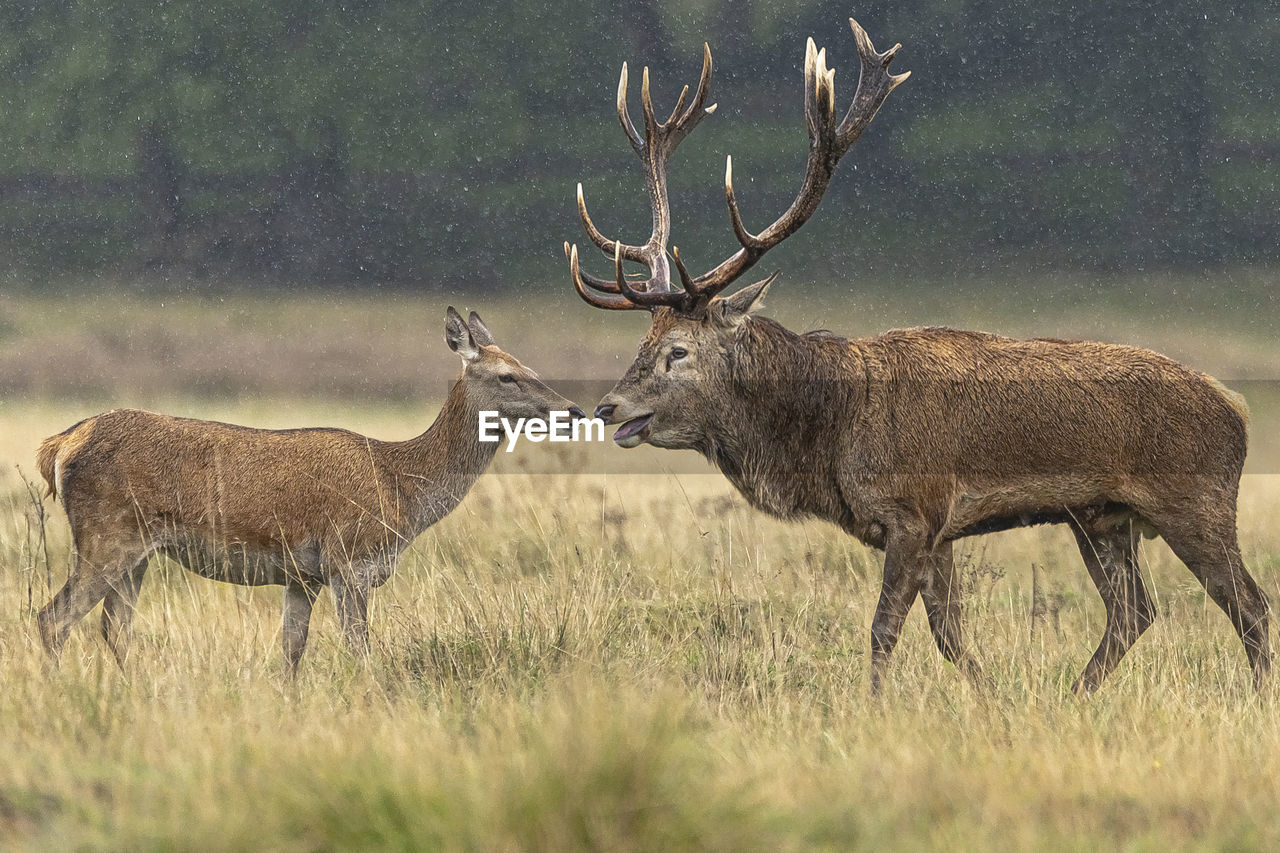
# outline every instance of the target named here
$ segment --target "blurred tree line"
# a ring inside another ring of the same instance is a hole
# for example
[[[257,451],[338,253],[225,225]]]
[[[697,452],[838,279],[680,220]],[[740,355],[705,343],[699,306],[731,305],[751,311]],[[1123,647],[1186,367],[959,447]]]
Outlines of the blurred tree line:
[[[611,109],[620,64],[652,65],[657,108],[667,110],[682,84],[696,82],[703,39],[713,46],[719,111],[680,149],[672,178],[678,243],[694,266],[710,266],[734,248],[720,185],[725,153],[734,154],[739,197],[750,227],[760,228],[782,210],[796,189],[806,153],[799,90],[804,39],[812,34],[837,68],[837,96],[847,104],[855,86],[856,60],[845,20],[854,13],[882,49],[897,40],[906,45],[895,68],[914,72],[851,154],[814,223],[775,254],[817,275],[921,266],[1120,269],[1262,263],[1280,260],[1280,16],[1269,2],[1216,7],[1184,0],[1052,3],[1011,0],[903,0],[863,8],[813,0],[635,0],[612,8],[579,0],[498,0],[477,4],[416,0],[30,0],[0,5],[0,267],[33,271],[97,271],[310,281],[505,284],[561,274],[560,241],[582,240],[573,207],[574,183],[581,178],[598,225],[639,243],[649,230],[642,178]]]

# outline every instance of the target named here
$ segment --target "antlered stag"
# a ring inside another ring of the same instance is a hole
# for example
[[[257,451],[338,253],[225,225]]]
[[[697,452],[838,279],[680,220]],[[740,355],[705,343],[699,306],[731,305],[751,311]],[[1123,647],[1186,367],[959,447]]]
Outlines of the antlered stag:
[[[1237,492],[1247,445],[1247,410],[1242,399],[1209,377],[1152,352],[1132,347],[1042,339],[1022,341],[936,327],[893,331],[870,339],[848,340],[824,331],[797,334],[754,314],[776,274],[725,297],[717,294],[807,221],[818,205],[839,160],[872,120],[887,95],[908,76],[887,71],[900,46],[878,54],[861,26],[850,20],[862,70],[852,106],[837,125],[832,71],[810,39],[804,65],[804,110],[811,148],[798,197],[776,221],[758,234],[746,229],[735,200],[730,160],[724,181],[729,218],[741,248],[709,272],[692,278],[674,247],[669,252],[683,286],[672,285],[667,251],[670,223],[666,162],[679,143],[712,108],[706,104],[713,63],[706,49],[700,84],[686,109],[687,86],[667,122],[656,119],[645,74],[643,138],[628,115],[625,64],[616,102],[623,129],[644,165],[653,212],[653,233],[643,245],[626,245],[604,236],[592,222],[578,187],[578,211],[587,236],[614,262],[612,278],[596,278],[580,269],[577,246],[564,245],[575,289],[590,305],[607,309],[649,309],[653,320],[632,365],[595,411],[609,423],[620,423],[615,443],[698,450],[721,470],[752,505],[780,518],[822,517],[885,554],[883,584],[871,631],[872,690],[878,690],[908,610],[921,596],[937,646],[945,657],[974,677],[981,671],[964,646],[951,543],[962,537],[1031,524],[1067,523],[1106,607],[1107,622],[1098,648],[1074,686],[1079,693],[1095,689],[1156,616],[1138,568],[1139,534],[1160,534],[1230,618],[1247,652],[1257,687],[1266,681],[1270,664],[1267,601],[1242,563],[1235,526]],[[646,264],[647,281],[628,281],[623,262]]]
[[[294,672],[305,647],[313,604],[323,586],[332,585],[346,642],[358,654],[367,650],[367,596],[391,575],[399,554],[414,538],[454,509],[492,460],[498,444],[479,440],[479,412],[495,411],[507,419],[545,417],[554,410],[584,417],[580,409],[539,380],[536,374],[496,346],[491,333],[474,311],[467,322],[450,306],[446,320],[446,342],[463,360],[463,369],[436,420],[425,433],[403,442],[383,442],[337,428],[266,430],[122,409],[91,417],[42,442],[37,463],[52,495],[61,497],[72,531],[77,558],[66,584],[38,614],[39,633],[48,652],[58,655],[73,625],[103,600],[102,635],[123,666],[129,625],[149,556],[162,552],[201,576],[244,585],[280,584],[285,588],[282,645],[289,670]]]

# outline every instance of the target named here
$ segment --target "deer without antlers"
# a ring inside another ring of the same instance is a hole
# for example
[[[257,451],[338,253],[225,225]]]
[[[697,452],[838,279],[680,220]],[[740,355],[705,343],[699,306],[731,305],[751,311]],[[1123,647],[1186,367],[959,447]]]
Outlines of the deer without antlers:
[[[746,229],[733,191],[731,165],[726,169],[726,197],[732,229],[742,247],[710,271],[693,278],[674,247],[670,250],[682,287],[673,287],[666,258],[670,223],[665,164],[675,147],[704,116],[712,65],[708,49],[695,98],[683,111],[684,95],[666,123],[657,122],[647,84],[642,88],[645,136],[637,134],[627,113],[625,65],[617,105],[623,127],[644,165],[655,227],[647,243],[633,247],[604,237],[589,218],[579,186],[578,211],[587,235],[614,263],[613,279],[592,277],[581,269],[576,247],[565,246],[575,291],[595,308],[651,310],[653,320],[631,367],[596,409],[597,416],[617,425],[616,444],[698,450],[719,468],[754,506],[780,518],[822,517],[885,554],[883,583],[871,630],[871,684],[878,691],[906,615],[919,597],[942,655],[976,679],[981,669],[963,642],[952,542],[963,537],[1038,523],[1067,523],[1108,613],[1101,642],[1074,686],[1079,693],[1094,690],[1156,617],[1137,564],[1140,534],[1161,535],[1226,613],[1244,645],[1257,687],[1266,681],[1270,666],[1267,601],[1242,563],[1235,525],[1238,486],[1248,443],[1245,401],[1211,378],[1146,349],[1044,339],[1022,341],[937,327],[903,330],[851,341],[826,332],[796,334],[755,313],[777,274],[723,297],[718,294],[813,215],[840,159],[905,77],[887,71],[899,47],[878,53],[861,27],[850,20],[862,72],[846,117],[836,125],[833,73],[810,39],[806,50],[804,106],[811,149],[797,198],[775,222],[756,235]],[[631,283],[623,273],[624,261],[646,264],[648,280]]]
[[[492,410],[507,418],[546,417],[550,411],[566,411],[580,419],[582,411],[539,380],[536,374],[496,346],[491,332],[474,311],[467,322],[450,306],[446,319],[446,342],[463,360],[463,370],[435,421],[425,433],[407,441],[383,442],[340,429],[263,430],[126,409],[93,416],[42,442],[37,463],[52,496],[61,498],[70,523],[77,556],[66,584],[38,614],[39,633],[47,650],[57,657],[73,625],[102,600],[102,634],[123,667],[129,625],[150,555],[162,552],[201,576],[244,585],[276,584],[285,586],[282,644],[288,669],[294,672],[305,647],[313,604],[323,586],[332,586],[346,642],[358,654],[367,651],[367,597],[393,573],[398,556],[414,538],[454,509],[491,461],[499,444],[479,441],[478,413]]]

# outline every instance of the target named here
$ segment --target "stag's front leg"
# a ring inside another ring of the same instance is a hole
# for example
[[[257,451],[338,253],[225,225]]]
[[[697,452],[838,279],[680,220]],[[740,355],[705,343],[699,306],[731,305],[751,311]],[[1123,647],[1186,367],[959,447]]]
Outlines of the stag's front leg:
[[[891,529],[887,540],[882,589],[873,620],[871,634],[872,657],[871,662],[871,689],[873,695],[879,695],[890,657],[899,637],[902,626],[911,607],[923,586],[927,569],[924,532]]]
[[[369,651],[369,643],[367,617],[367,606],[370,584],[366,573],[359,571],[358,567],[348,567],[333,576],[332,585],[344,639],[350,651],[358,657],[365,657]]]
[[[300,659],[307,643],[310,620],[314,603],[319,593],[321,586],[317,581],[290,576],[286,579],[282,633],[282,645],[286,663],[290,675],[295,677]]]
[[[936,645],[945,659],[955,665],[970,681],[974,686],[983,689],[991,686],[977,661],[969,654],[963,639],[963,614],[959,579],[955,571],[952,542],[945,542],[935,547],[925,558],[927,564],[921,594]]]

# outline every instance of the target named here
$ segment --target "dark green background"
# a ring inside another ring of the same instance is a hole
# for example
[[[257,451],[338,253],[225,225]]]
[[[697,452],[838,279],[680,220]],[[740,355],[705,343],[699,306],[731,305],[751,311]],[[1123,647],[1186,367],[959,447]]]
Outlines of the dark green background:
[[[573,184],[582,178],[598,225],[638,243],[648,232],[640,170],[616,123],[611,104],[621,61],[652,66],[657,107],[668,109],[681,84],[696,82],[701,40],[710,41],[718,67],[712,95],[721,107],[681,148],[672,174],[677,243],[692,267],[707,268],[735,248],[721,199],[724,154],[734,154],[737,192],[749,227],[760,229],[789,203],[802,171],[806,142],[801,119],[800,66],[807,35],[828,48],[840,102],[852,98],[857,68],[846,19],[856,15],[880,47],[905,44],[895,69],[913,71],[847,159],[814,222],[774,253],[777,263],[821,280],[943,269],[978,275],[987,270],[1217,268],[1280,259],[1280,101],[1280,16],[1272,3],[1044,2],[909,0],[862,6],[789,0],[638,0],[612,7],[584,2],[517,0],[479,3],[204,0],[97,2],[54,0],[0,6],[0,266],[29,281],[70,272],[167,278],[508,286],[562,275],[561,240],[582,241],[573,207]]]

